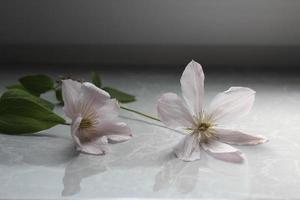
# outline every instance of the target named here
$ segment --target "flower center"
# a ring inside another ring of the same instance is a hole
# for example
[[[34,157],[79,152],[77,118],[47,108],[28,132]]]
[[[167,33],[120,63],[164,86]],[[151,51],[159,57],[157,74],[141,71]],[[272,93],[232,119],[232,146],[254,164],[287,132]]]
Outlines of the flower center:
[[[91,127],[93,123],[92,122],[90,119],[83,118],[85,119],[82,119],[80,124],[79,127],[80,128],[87,128]]]
[[[208,143],[209,139],[210,139],[214,137],[215,137],[215,136],[212,130],[208,130],[213,126],[211,123],[206,122],[202,122],[198,125],[197,129],[194,130],[194,134],[197,134],[199,139],[200,139],[200,142],[207,143]]]
[[[209,123],[200,123],[198,126],[197,130],[200,132],[204,132],[208,130],[211,126],[211,124]]]

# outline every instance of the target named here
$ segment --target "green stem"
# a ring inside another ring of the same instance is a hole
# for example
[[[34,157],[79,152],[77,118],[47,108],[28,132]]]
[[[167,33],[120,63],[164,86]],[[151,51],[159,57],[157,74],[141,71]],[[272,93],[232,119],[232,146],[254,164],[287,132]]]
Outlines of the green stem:
[[[62,84],[55,84],[57,85],[53,86],[52,90],[56,91],[61,85]]]
[[[70,126],[72,124],[70,123],[65,122],[60,124]]]
[[[158,118],[151,116],[147,114],[145,114],[141,112],[135,110],[122,106],[120,106],[120,108],[128,111],[131,112],[138,114],[151,119],[154,120],[161,122]]]

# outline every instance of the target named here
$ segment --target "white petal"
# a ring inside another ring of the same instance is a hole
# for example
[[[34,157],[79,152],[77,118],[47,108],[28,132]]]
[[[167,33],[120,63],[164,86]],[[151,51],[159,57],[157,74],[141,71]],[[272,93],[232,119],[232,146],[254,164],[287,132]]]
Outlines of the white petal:
[[[108,138],[105,136],[103,136],[99,138],[98,141],[102,144],[108,144]]]
[[[114,135],[129,136],[131,137],[132,135],[130,128],[128,127],[126,123],[120,122],[110,121],[110,120],[108,121],[102,121],[97,125],[96,129],[100,132],[97,134],[100,134],[102,136]]]
[[[108,135],[106,136],[108,140],[109,143],[117,143],[124,142],[132,138],[132,137],[131,133],[130,135]]]
[[[102,138],[96,139],[100,136],[94,135],[94,138],[91,138],[92,140],[88,142],[84,141],[80,141],[83,140],[85,140],[84,135],[86,131],[84,130],[80,130],[79,128],[82,118],[83,117],[79,116],[72,122],[71,129],[71,135],[75,142],[77,150],[88,154],[99,155],[105,154],[105,151],[103,146],[100,140]]]
[[[110,99],[110,95],[105,91],[97,87],[91,83],[87,82],[86,82],[82,84],[81,91],[80,102],[81,104],[80,109],[83,116],[83,117],[90,114],[92,112],[94,112],[103,106],[106,102],[106,101]]]
[[[81,147],[81,143],[79,137],[78,138],[79,132],[79,128],[82,118],[81,116],[76,117],[78,118],[74,118],[76,119],[72,121],[71,128],[71,135],[73,139],[74,140],[77,147]]]
[[[106,102],[101,108],[97,110],[99,119],[100,121],[103,120],[112,120],[118,117],[120,110],[119,104],[118,104],[117,100],[113,99],[110,99],[106,101]]]
[[[163,123],[169,127],[174,128],[178,128],[187,127],[191,128],[195,126],[193,118],[190,113],[185,106],[182,101],[176,94],[172,93],[167,93],[162,95],[158,101],[157,108],[158,115],[160,119]]]
[[[77,114],[78,101],[79,99],[81,87],[82,84],[76,81],[74,81],[69,79],[67,80],[63,80],[62,83],[62,95],[64,103],[64,111],[67,116],[73,119]]]
[[[184,71],[181,78],[180,83],[181,81],[181,87],[184,99],[193,114],[193,115],[198,117],[200,116],[202,112],[202,108],[204,92],[204,74],[202,68],[202,66],[198,63],[192,60],[187,66]]]
[[[243,157],[242,153],[238,150],[231,146],[217,141],[212,140],[208,142],[210,143],[201,143],[202,148],[206,151],[211,155],[216,158],[224,161],[233,162],[239,163],[243,161]]]
[[[192,161],[200,159],[200,146],[198,138],[193,135],[187,135],[174,149],[175,155],[180,159],[184,161]]]
[[[82,144],[82,146],[78,148],[78,150],[84,153],[95,155],[101,155],[105,154],[105,150],[102,144],[99,143],[95,141],[91,142]]]
[[[230,89],[224,92],[218,94],[212,101],[207,112],[209,117],[216,122],[222,122],[235,119],[236,118],[241,117],[247,114],[251,109],[254,102],[255,96],[255,91],[249,88],[241,87],[231,87]]]
[[[255,145],[264,143],[268,141],[266,137],[258,135],[252,135],[244,133],[240,131],[227,129],[221,128],[214,128],[215,133],[219,141],[224,142],[229,144],[246,145]]]

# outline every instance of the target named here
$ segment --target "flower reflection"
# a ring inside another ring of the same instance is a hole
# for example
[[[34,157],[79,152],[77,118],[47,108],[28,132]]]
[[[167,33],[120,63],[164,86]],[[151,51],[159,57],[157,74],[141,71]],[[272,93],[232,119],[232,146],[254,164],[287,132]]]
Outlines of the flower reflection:
[[[62,196],[70,196],[80,192],[81,188],[81,183],[82,179],[101,173],[106,171],[106,166],[103,161],[105,161],[104,160],[94,156],[81,154],[77,157],[76,157],[71,161],[69,163],[65,169],[65,173],[63,178],[63,182],[64,188],[62,192]]]
[[[161,191],[159,190],[167,189],[175,185],[176,189],[181,193],[188,193],[192,191],[193,191],[197,184],[199,170],[200,170],[205,168],[204,164],[202,160],[198,162],[180,162],[176,159],[175,158],[165,163],[161,171],[156,175],[155,179],[155,183],[153,187],[153,191]],[[205,169],[208,170],[210,169]]]

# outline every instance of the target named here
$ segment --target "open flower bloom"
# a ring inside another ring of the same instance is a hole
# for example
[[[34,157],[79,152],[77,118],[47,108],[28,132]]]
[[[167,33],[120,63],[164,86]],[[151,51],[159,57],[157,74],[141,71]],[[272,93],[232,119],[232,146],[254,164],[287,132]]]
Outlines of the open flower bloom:
[[[204,82],[204,74],[201,65],[195,61],[191,61],[187,66],[183,73],[180,82],[185,103],[175,93],[165,93],[160,98],[157,105],[158,115],[162,122],[168,127],[176,129],[183,129],[189,132],[184,139],[175,149],[175,153],[178,158],[185,161],[191,161],[200,159],[201,148],[217,159],[234,162],[243,162],[243,156],[241,151],[227,144],[248,145],[254,145],[263,143],[267,141],[266,137],[255,135],[251,135],[240,131],[223,128],[222,124],[248,113],[252,107],[255,97],[255,91],[249,88],[241,87],[232,87],[227,91],[217,94],[205,111],[203,108]]]
[[[105,91],[88,82],[81,83],[69,79],[67,80],[63,80],[62,87],[62,92],[64,103],[64,111],[67,116],[72,119],[71,130],[71,134],[76,144],[78,150],[85,153],[99,155],[106,153],[102,146],[108,142],[124,142],[132,137],[130,128],[124,123],[115,121],[119,114],[120,107],[115,99],[110,99],[110,95]]]

